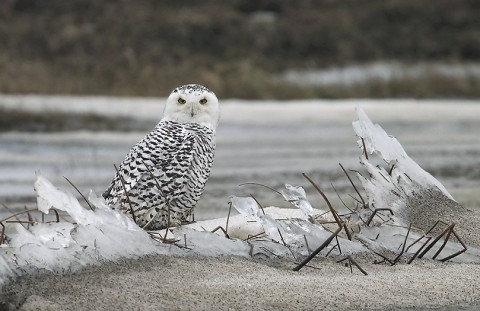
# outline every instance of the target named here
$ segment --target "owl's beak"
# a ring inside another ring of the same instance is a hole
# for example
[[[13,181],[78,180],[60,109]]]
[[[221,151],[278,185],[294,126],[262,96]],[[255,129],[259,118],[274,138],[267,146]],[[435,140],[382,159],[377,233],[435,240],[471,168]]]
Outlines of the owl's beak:
[[[193,117],[195,113],[194,110],[194,103],[191,103],[190,111],[191,117]]]

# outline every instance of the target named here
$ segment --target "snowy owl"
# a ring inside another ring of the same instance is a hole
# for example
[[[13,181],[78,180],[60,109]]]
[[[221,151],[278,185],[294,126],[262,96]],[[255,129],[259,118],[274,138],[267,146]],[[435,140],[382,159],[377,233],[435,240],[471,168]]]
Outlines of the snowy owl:
[[[205,185],[209,176],[214,157],[215,143],[215,133],[219,118],[219,104],[216,95],[204,86],[193,84],[189,84],[174,89],[168,98],[164,110],[163,117],[155,128],[144,138],[134,145],[120,166],[111,184],[102,195],[110,206],[119,206],[120,210],[134,218],[137,224],[144,229],[153,230],[161,229],[169,226],[177,226],[184,222],[192,212],[203,191]]]

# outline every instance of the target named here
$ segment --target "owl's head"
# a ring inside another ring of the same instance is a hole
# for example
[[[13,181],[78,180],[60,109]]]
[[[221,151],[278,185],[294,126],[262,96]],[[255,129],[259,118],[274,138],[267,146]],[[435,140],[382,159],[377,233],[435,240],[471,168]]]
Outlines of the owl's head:
[[[174,89],[167,100],[164,111],[163,121],[174,121],[184,123],[198,123],[215,130],[219,121],[220,112],[218,100],[215,94],[205,87],[197,84],[188,84]]]

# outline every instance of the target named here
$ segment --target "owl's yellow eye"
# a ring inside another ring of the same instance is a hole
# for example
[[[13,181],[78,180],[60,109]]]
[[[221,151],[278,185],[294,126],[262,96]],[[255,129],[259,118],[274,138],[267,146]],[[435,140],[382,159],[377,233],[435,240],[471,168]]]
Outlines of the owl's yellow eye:
[[[185,104],[186,102],[184,99],[180,98],[178,100],[179,105],[180,104]]]
[[[203,98],[205,99],[201,99],[199,102],[200,104],[205,105],[207,103],[207,99]]]

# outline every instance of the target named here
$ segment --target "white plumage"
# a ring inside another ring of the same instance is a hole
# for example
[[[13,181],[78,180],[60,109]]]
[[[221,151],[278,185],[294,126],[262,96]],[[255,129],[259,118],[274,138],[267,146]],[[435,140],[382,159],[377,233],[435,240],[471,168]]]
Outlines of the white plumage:
[[[169,225],[176,226],[186,221],[187,217],[191,214],[202,193],[210,172],[213,161],[215,146],[215,132],[219,119],[219,104],[215,94],[205,87],[195,84],[191,84],[176,88],[169,96],[166,103],[163,117],[156,127],[143,139],[134,145],[122,163],[110,186],[103,195],[110,206],[118,206],[124,212],[134,218],[138,225],[146,229],[162,229]]]

